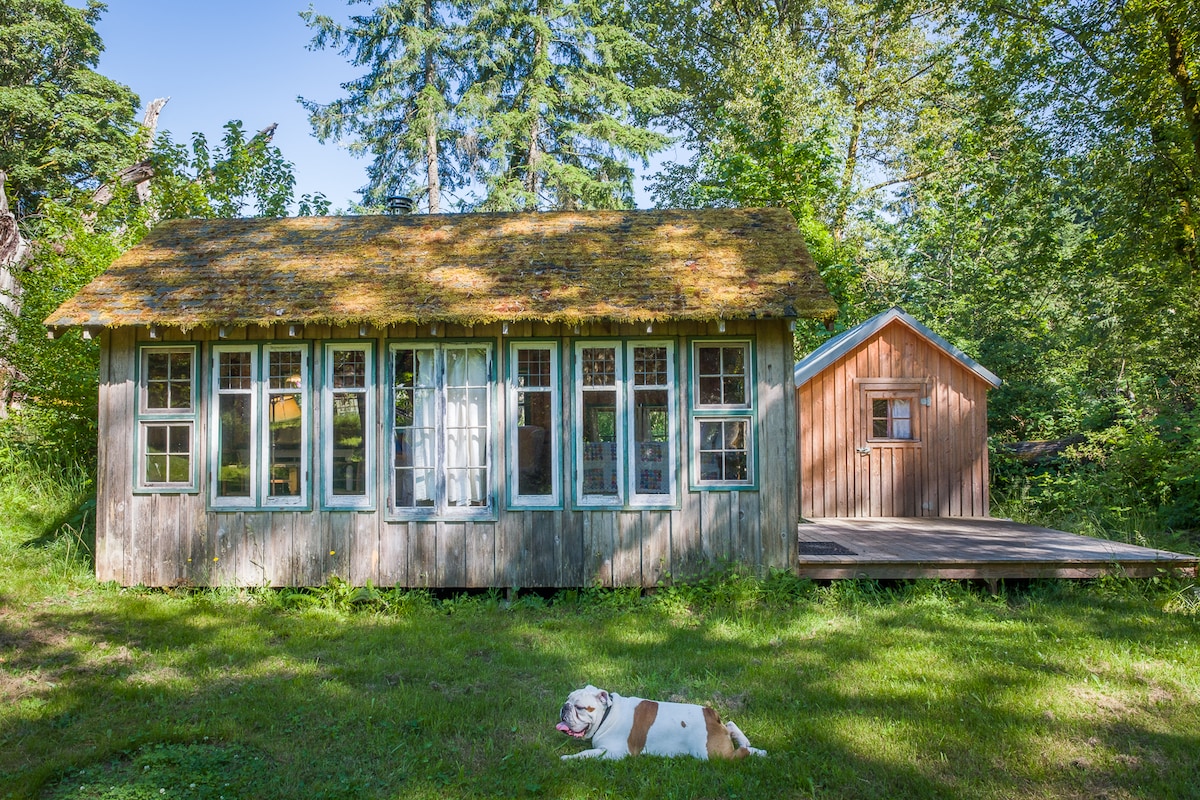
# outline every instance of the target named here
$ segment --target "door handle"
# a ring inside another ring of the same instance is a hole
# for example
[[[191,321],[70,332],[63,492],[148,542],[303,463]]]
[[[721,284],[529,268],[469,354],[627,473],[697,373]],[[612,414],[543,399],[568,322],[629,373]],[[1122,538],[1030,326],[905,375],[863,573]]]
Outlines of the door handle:
[[[856,452],[860,455],[869,455],[871,451],[871,446],[865,446],[856,448]]]

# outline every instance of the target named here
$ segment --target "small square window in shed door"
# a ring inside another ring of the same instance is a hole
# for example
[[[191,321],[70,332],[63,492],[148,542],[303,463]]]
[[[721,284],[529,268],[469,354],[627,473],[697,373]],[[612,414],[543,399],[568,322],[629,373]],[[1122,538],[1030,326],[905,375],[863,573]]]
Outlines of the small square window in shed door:
[[[868,391],[866,395],[866,402],[868,441],[918,441],[918,436],[916,407],[918,398],[915,393]]]

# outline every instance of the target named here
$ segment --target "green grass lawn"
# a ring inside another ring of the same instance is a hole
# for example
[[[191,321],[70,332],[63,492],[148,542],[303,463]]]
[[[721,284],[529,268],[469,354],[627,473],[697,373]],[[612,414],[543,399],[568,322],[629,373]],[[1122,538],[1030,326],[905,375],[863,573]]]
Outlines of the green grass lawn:
[[[84,542],[73,522],[53,536],[79,489],[44,490],[0,482],[0,797],[105,798],[411,798],[475,797],[622,798],[1200,798],[1200,621],[1194,589],[1176,582],[1043,583],[1006,590],[1000,596],[950,583],[921,582],[886,588],[860,582],[818,586],[780,577],[765,583],[730,577],[643,598],[628,592],[567,592],[549,599],[525,594],[509,605],[497,594],[434,600],[420,593],[388,593],[354,611],[344,589],[306,596],[268,591],[179,594],[100,587],[91,580]],[[586,747],[554,731],[557,711],[569,691],[588,682],[628,695],[713,704],[770,756],[731,764],[645,757],[619,762],[562,762],[558,756]]]

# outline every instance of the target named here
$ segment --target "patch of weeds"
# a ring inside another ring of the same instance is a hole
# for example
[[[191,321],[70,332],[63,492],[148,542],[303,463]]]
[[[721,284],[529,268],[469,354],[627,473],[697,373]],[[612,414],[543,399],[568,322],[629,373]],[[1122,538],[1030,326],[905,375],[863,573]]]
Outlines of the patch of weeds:
[[[185,797],[200,800],[229,800],[261,796],[263,787],[273,782],[277,767],[271,758],[260,752],[236,743],[203,743],[161,743],[148,746],[106,762],[68,773],[46,789],[42,796],[48,800],[157,800],[173,797]]]

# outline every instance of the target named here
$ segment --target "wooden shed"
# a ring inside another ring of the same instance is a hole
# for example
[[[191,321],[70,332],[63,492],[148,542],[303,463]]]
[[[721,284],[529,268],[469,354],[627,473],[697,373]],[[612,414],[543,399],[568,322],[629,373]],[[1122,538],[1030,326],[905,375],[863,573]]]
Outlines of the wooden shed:
[[[893,308],[826,342],[794,367],[799,421],[799,487],[802,517],[982,517],[988,515],[987,391],[1001,384],[995,375],[899,308]]]
[[[53,333],[76,327],[101,339],[96,577],[129,585],[319,585],[336,576],[356,585],[454,587],[650,586],[733,560],[760,572],[797,564],[793,328],[796,317],[829,319],[837,312],[787,211],[722,209],[172,221],[161,225],[46,321]]]

